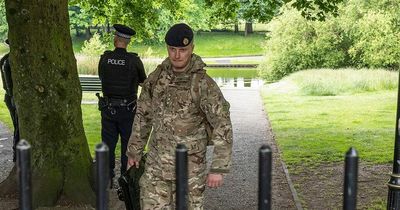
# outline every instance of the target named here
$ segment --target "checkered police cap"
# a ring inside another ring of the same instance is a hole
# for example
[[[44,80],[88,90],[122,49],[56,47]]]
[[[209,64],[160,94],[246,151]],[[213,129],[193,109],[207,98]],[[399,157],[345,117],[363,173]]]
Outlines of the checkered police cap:
[[[130,37],[136,34],[136,32],[132,29],[131,28],[121,24],[114,24],[113,26],[115,29],[116,30],[115,35],[116,35],[123,38],[128,39],[132,38]]]

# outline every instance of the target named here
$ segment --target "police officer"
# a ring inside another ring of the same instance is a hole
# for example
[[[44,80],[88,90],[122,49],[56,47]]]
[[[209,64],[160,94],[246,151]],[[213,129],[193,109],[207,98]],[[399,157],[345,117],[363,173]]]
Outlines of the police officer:
[[[136,32],[132,29],[126,26],[119,24],[113,26],[115,29],[114,43],[115,49],[112,51],[105,51],[101,57],[99,63],[98,73],[102,84],[103,97],[100,97],[99,108],[101,110],[102,124],[102,141],[108,145],[110,152],[110,161],[109,159],[110,168],[111,188],[113,184],[112,180],[115,175],[114,171],[115,165],[115,149],[120,135],[121,139],[121,174],[126,171],[127,161],[126,150],[133,122],[136,109],[136,103],[138,86],[146,79],[144,67],[142,62],[136,53],[131,53],[126,50],[131,38]]]
[[[5,95],[4,100],[7,107],[10,113],[10,115],[12,119],[14,129],[13,142],[13,160],[15,163],[16,159],[16,154],[15,150],[20,138],[19,134],[18,119],[16,108],[14,101],[13,92],[13,87],[11,74],[11,70],[9,58],[9,53],[7,53],[0,61],[1,79],[2,77],[3,88],[5,91]],[[9,43],[8,39],[4,42],[8,45]]]

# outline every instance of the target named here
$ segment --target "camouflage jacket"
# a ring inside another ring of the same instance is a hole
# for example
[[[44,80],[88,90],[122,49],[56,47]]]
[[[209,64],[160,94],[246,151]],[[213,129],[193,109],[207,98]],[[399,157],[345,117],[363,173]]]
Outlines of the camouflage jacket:
[[[213,131],[211,140],[214,146],[213,160],[211,166],[210,173],[228,173],[231,164],[232,144],[232,126],[230,118],[229,104],[225,99],[216,83],[206,73],[200,80],[201,93],[199,103],[195,103],[191,94],[191,74],[204,70],[205,65],[199,56],[193,54],[187,71],[179,74],[174,73],[168,58],[162,62],[143,84],[141,93],[137,103],[137,109],[130,139],[128,145],[127,154],[131,159],[140,160],[143,153],[144,147],[149,139],[148,145],[149,150],[146,162],[146,172],[167,180],[175,180],[175,149],[178,143],[184,144],[188,149],[188,156],[189,178],[205,173],[206,165],[207,133],[205,125],[206,121],[213,127]]]

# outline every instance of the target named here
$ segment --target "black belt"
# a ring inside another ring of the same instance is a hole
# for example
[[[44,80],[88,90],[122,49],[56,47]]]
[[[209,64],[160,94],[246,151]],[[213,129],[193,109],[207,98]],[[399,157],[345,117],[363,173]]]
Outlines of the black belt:
[[[136,103],[136,99],[132,100],[124,99],[110,98],[106,98],[106,102],[108,106],[119,107],[124,107],[134,105]]]

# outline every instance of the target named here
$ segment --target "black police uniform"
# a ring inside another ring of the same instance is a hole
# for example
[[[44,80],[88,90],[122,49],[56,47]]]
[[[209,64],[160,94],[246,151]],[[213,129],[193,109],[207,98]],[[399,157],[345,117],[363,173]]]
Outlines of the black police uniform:
[[[9,61],[9,54],[6,54],[0,61],[1,79],[2,77],[3,89],[5,90],[5,94],[4,101],[10,113],[10,115],[12,119],[14,129],[13,140],[13,160],[15,163],[16,159],[16,146],[18,143],[20,138],[19,134],[18,117],[16,110],[16,107],[14,102],[13,93],[13,86],[11,76],[11,69]]]
[[[115,149],[120,134],[121,140],[121,174],[126,171],[127,163],[127,158],[126,153],[127,145],[130,136],[136,108],[136,104],[138,85],[144,82],[146,76],[142,62],[136,53],[129,53],[123,48],[117,48],[113,51],[106,51],[101,57],[99,64],[99,75],[102,85],[102,91],[104,96],[103,101],[100,106],[102,119],[102,141],[108,145],[110,152],[110,175],[112,179],[115,175],[114,171],[115,165]]]

